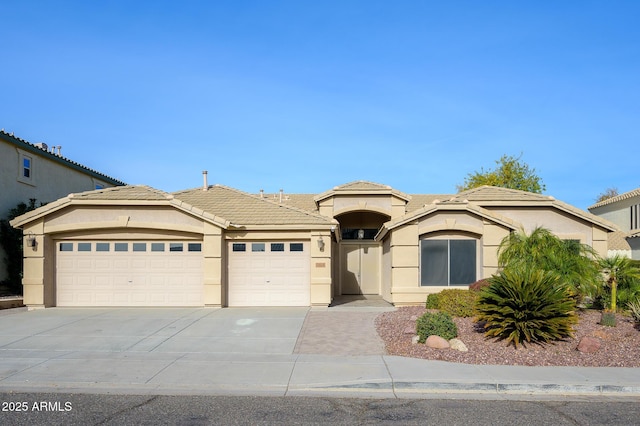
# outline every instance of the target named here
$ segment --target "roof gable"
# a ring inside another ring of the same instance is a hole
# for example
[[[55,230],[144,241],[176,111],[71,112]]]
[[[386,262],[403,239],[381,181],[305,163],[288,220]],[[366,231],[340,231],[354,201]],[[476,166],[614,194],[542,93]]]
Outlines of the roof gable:
[[[393,195],[406,201],[410,200],[411,196],[396,190],[389,186],[367,181],[361,180],[347,183],[342,185],[336,186],[331,190],[322,193],[313,198],[316,203],[336,195],[374,195],[378,194],[383,195]]]

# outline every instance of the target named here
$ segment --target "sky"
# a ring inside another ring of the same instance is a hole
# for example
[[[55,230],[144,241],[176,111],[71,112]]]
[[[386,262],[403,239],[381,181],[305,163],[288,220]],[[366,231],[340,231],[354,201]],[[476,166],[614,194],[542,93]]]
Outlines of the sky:
[[[386,184],[405,193],[454,193],[470,172],[492,169],[503,154],[518,157],[541,177],[547,194],[583,209],[593,204],[598,195],[613,187],[621,193],[640,187],[638,164],[640,145],[640,1],[376,1],[249,1],[61,1],[0,0],[2,22],[0,84],[4,100],[0,105],[0,128],[32,143],[62,146],[63,156],[130,184],[145,184],[168,192],[202,186],[202,170],[207,170],[210,184],[218,183],[250,192],[320,193],[347,182],[365,180]]]

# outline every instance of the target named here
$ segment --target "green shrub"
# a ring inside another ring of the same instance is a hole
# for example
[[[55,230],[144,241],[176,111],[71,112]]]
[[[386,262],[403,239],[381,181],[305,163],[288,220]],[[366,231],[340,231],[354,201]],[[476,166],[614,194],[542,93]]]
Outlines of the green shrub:
[[[628,303],[628,307],[633,318],[634,318],[635,322],[640,323],[640,299],[636,299],[635,301],[631,302]]]
[[[457,327],[450,315],[444,312],[431,313],[427,312],[418,319],[416,323],[416,331],[419,337],[419,342],[424,344],[428,336],[433,335],[437,335],[447,340],[454,339],[457,335]]]
[[[562,285],[557,275],[537,269],[521,268],[511,268],[490,279],[491,285],[481,292],[476,308],[478,321],[484,322],[485,336],[505,340],[517,348],[520,343],[529,342],[547,342],[571,336],[573,324],[577,322],[575,301],[571,297],[566,285]]]
[[[440,293],[432,293],[427,296],[426,305],[426,309],[439,309],[439,297]]]
[[[475,315],[475,305],[478,298],[478,292],[460,289],[446,289],[438,293],[428,295],[426,303],[426,309],[437,309],[447,313],[454,317],[469,317]]]

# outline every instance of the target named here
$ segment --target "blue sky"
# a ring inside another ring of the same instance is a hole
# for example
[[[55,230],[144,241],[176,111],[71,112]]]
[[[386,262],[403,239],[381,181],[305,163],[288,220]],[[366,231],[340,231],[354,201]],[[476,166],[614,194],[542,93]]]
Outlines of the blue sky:
[[[360,179],[384,183],[406,193],[454,193],[469,172],[493,167],[502,154],[518,156],[541,176],[550,195],[584,209],[610,186],[625,192],[639,187],[638,173],[640,93],[640,2],[634,1],[338,1],[307,2],[303,1],[5,1],[0,1],[2,22],[0,82],[4,99],[0,106],[0,127],[28,141],[62,146],[64,156],[124,181],[171,191],[201,186],[201,170],[209,170],[209,183],[220,183],[247,191],[318,193],[347,182]]]

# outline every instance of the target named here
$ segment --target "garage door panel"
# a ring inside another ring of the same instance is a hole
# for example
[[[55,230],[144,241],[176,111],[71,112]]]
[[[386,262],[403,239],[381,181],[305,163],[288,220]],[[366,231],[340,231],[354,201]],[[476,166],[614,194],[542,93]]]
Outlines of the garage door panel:
[[[70,251],[57,251],[56,270],[57,306],[202,306],[204,302],[202,263],[202,252],[151,252],[139,251],[117,252],[77,252],[76,243],[71,242],[74,249]],[[128,242],[128,248],[134,247],[132,242]],[[108,247],[114,247],[113,241]]]
[[[289,243],[283,245],[286,251],[269,251],[272,247],[270,242],[264,243],[265,251],[261,252],[251,252],[252,242],[247,242],[245,251],[233,251],[233,243],[229,243],[228,250],[228,280],[229,298],[228,302],[230,306],[308,306],[310,302],[310,259],[308,242],[303,242],[303,252],[291,252]],[[282,248],[283,243],[275,243],[274,247]]]

